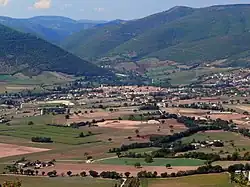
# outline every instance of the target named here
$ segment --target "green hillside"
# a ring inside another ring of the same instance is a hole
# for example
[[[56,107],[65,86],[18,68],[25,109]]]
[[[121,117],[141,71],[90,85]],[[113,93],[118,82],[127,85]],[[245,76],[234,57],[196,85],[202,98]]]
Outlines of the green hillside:
[[[152,28],[156,28],[160,26],[165,23],[169,23],[192,13],[193,9],[186,7],[177,7],[179,8],[174,8],[167,11],[144,18],[136,20],[125,22],[114,22],[106,24],[102,27],[95,27],[91,29],[85,30],[78,33],[74,34],[65,41],[63,42],[62,46],[66,49],[84,58],[93,58],[102,56],[107,54],[109,51],[142,34],[146,31]]]
[[[138,60],[143,58],[154,57],[164,60],[170,60],[185,64],[204,62],[209,62],[221,59],[227,59],[224,65],[231,65],[235,66],[239,65],[244,66],[248,65],[249,44],[250,16],[250,5],[223,5],[196,9],[185,7],[176,7],[164,12],[140,19],[126,22],[121,24],[111,25],[107,25],[104,27],[96,27],[81,32],[68,38],[62,46],[81,57],[91,59],[91,60],[102,57],[120,57],[119,61],[130,60]]]
[[[56,46],[49,43],[43,40],[29,34],[25,34],[11,29],[5,26],[0,25],[0,74],[13,74],[21,72],[27,75],[36,75],[43,71],[54,71],[69,74],[90,76],[94,75],[97,76],[110,74],[110,72],[96,66],[73,55]]]

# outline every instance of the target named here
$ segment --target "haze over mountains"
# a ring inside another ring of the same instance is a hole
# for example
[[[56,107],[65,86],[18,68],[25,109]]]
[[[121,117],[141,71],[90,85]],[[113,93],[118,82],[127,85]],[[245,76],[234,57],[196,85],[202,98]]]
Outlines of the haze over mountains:
[[[81,20],[77,21],[65,17],[49,16],[43,16],[26,19],[17,19],[5,17],[0,17],[0,39],[0,59],[1,73],[5,73],[26,72],[36,74],[42,71],[56,71],[78,75],[100,75],[109,74],[110,72],[98,67],[90,62],[100,65],[104,62],[108,64],[115,64],[131,62],[137,62],[143,59],[148,59],[155,58],[161,61],[173,61],[180,64],[191,65],[213,62],[217,60],[224,60],[218,65],[224,67],[233,66],[250,67],[250,5],[223,5],[204,8],[176,7],[166,11],[140,19],[128,21],[116,20],[109,22],[101,21]],[[50,43],[58,45],[58,47]]]
[[[81,30],[88,29],[95,26],[99,24],[105,23],[105,21],[80,20],[74,20],[66,17],[54,16],[37,16],[39,17],[35,17],[24,19],[18,19],[7,17],[0,17],[0,23],[7,26],[23,32],[31,33],[51,42],[59,44],[64,39],[72,34]]]

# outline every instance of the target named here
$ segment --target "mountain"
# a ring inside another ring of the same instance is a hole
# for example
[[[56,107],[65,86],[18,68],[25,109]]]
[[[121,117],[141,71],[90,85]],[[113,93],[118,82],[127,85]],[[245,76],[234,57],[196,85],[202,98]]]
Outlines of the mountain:
[[[68,74],[88,76],[97,76],[110,75],[110,72],[102,68],[97,67],[93,64],[81,59],[62,49],[44,40],[30,34],[22,33],[7,27],[3,25],[0,25],[0,74],[15,74],[20,72],[26,75],[36,75],[44,71],[51,71],[60,72]]]
[[[40,16],[31,18],[23,19],[18,19],[7,17],[0,17],[0,24],[2,24],[17,30],[27,33],[31,33],[36,35],[50,42],[58,44],[67,37],[68,37],[72,34],[80,31],[81,30],[88,29],[96,25],[105,23],[105,21],[101,21],[81,20],[77,21],[69,18],[57,16]]]
[[[185,7],[181,7],[177,9],[174,8],[162,13],[157,14],[141,19],[129,21],[118,21],[110,22],[106,24],[102,25],[102,27],[95,27],[91,29],[74,34],[70,37],[64,41],[62,46],[66,49],[71,51],[80,56],[84,58],[89,58],[102,56],[107,54],[111,50],[120,45],[142,34],[149,29],[156,28],[160,26],[165,23],[169,23],[181,17],[186,16],[192,13],[193,9]]]
[[[218,60],[224,59],[224,66],[249,66],[250,52],[250,47],[249,43],[250,39],[250,5],[245,4],[241,5],[222,5],[203,8],[175,7],[169,10],[140,19],[128,21],[120,23],[91,28],[72,35],[64,41],[62,47],[83,58],[93,60],[97,60],[107,56],[111,60],[115,59],[119,62],[132,61],[137,61],[141,59],[149,58],[153,57],[162,60],[168,60],[183,64],[209,63]]]

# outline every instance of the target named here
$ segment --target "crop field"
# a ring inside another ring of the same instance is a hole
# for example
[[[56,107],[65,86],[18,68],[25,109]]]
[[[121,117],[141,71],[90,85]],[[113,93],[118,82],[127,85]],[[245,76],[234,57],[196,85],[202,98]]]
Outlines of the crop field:
[[[164,159],[166,158],[159,159],[161,158],[154,159],[152,163],[147,163],[143,160],[145,159],[137,158],[113,158],[104,160],[97,162],[102,164],[119,165],[133,165],[138,162],[143,166],[166,166],[164,165],[169,164],[172,166],[199,166],[204,164],[204,162],[203,160],[193,159],[181,159],[183,158],[177,159]]]
[[[229,177],[228,174],[209,174],[207,175],[199,175],[183,177],[179,178],[165,179],[142,179],[141,183],[142,183],[141,187],[164,187],[168,186],[175,187],[235,187],[234,185],[230,183]]]
[[[0,135],[16,137],[20,138],[29,139],[29,140],[33,137],[38,137],[36,136],[43,137],[50,137],[55,143],[59,143],[75,145],[93,142],[99,141],[93,136],[95,135],[91,135],[87,137],[79,138],[79,133],[82,132],[86,134],[89,132],[85,132],[78,129],[54,127],[45,125],[21,125],[19,126],[14,126],[16,127],[10,126],[2,126],[0,129]]]
[[[35,187],[33,186],[40,187],[58,187],[56,186],[65,187],[73,186],[76,187],[83,187],[87,186],[96,187],[113,187],[116,183],[120,184],[118,182],[114,180],[96,179],[85,177],[87,178],[74,177],[68,178],[59,177],[61,178],[54,178],[34,177],[23,177],[5,176],[0,176],[0,183],[4,182],[5,181],[13,181],[19,179],[22,183],[22,187]]]

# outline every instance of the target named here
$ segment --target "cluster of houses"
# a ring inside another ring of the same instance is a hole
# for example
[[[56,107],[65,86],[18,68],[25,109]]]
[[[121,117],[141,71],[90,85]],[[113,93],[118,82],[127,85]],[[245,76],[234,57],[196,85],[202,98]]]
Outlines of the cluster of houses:
[[[250,69],[244,68],[246,69],[241,69],[239,70],[226,72],[213,74],[214,75],[206,76],[204,79],[205,82],[207,82],[207,84],[216,85],[229,85],[233,86],[242,85],[249,85],[250,83]]]
[[[207,141],[199,142],[194,142],[190,144],[193,145],[195,148],[196,149],[210,147],[214,146],[215,147],[223,147],[224,145],[222,141],[220,140],[211,140],[213,141],[205,140]]]
[[[38,160],[36,161],[24,161],[16,162],[15,165],[19,168],[30,168],[39,169],[53,166],[55,165],[53,161],[45,162],[43,162]]]

